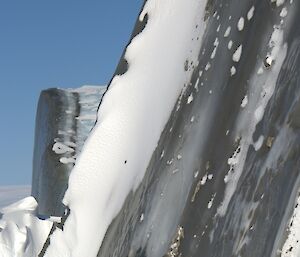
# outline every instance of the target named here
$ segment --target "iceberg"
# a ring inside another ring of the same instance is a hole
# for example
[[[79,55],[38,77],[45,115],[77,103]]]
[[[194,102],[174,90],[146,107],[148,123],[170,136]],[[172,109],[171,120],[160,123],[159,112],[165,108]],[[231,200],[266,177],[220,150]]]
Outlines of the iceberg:
[[[38,213],[42,215],[55,216],[62,216],[65,208],[62,203],[63,196],[68,186],[68,179],[77,157],[82,150],[83,144],[96,121],[97,112],[98,106],[103,94],[106,90],[106,86],[82,86],[81,88],[75,89],[63,89],[53,88],[42,91],[40,95],[36,117],[35,142],[33,165],[32,190],[32,194],[38,202]]]
[[[110,256],[149,257],[210,256],[285,257],[300,256],[299,202],[300,188],[299,164],[300,160],[300,100],[299,73],[300,59],[299,2],[282,0],[256,1],[175,0],[169,1],[147,0],[142,8],[130,41],[102,99],[97,114],[97,121],[86,140],[64,187],[57,190],[63,195],[62,219],[52,223],[52,228],[38,256],[51,257],[105,257]],[[69,158],[73,156],[72,145],[65,144],[50,148],[57,156]],[[3,245],[13,240],[1,232]],[[41,229],[48,226],[41,224]]]

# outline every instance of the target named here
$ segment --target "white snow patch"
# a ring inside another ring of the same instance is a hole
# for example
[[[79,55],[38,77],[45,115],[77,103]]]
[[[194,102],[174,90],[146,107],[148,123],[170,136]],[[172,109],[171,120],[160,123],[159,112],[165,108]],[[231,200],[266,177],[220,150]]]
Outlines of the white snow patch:
[[[236,69],[233,65],[230,70],[231,76],[232,76],[236,74]]]
[[[240,45],[236,50],[232,57],[232,60],[235,62],[239,62],[241,57],[242,51],[242,45]]]
[[[288,12],[286,7],[282,8],[282,9],[280,13],[280,16],[283,18],[287,16]]]
[[[164,150],[161,152],[160,159],[163,159],[165,151]]]
[[[242,101],[241,106],[243,108],[245,108],[248,103],[248,97],[246,94]]]
[[[285,0],[277,0],[276,3],[277,8],[278,7],[284,4],[285,2]]]
[[[241,31],[244,29],[245,19],[242,17],[240,17],[240,18],[237,25],[238,30]]]
[[[205,71],[207,71],[211,68],[211,64],[208,62],[205,67]]]
[[[247,18],[249,21],[253,18],[255,9],[255,6],[252,6],[248,12],[247,14]]]
[[[143,222],[144,218],[144,213],[142,213],[140,217],[140,222]]]
[[[191,93],[188,98],[187,100],[187,104],[189,104],[193,101],[194,97],[193,99],[193,94]]]
[[[197,79],[194,87],[196,90],[197,92],[199,89],[198,85],[199,83],[199,79],[200,81],[199,76]]]
[[[210,209],[211,209],[212,205],[213,205],[214,199],[216,195],[215,193],[211,198],[208,204],[207,208]]]
[[[268,67],[271,67],[273,63],[273,58],[271,56],[267,56],[266,60],[265,61]]]
[[[51,229],[53,222],[46,220],[41,220],[36,217],[36,213],[37,203],[33,197],[28,197],[1,209],[0,212],[4,215],[0,221],[0,252],[2,257],[28,257],[37,256],[42,249],[44,243]]]
[[[72,148],[60,142],[55,142],[52,148],[53,151],[57,154],[73,153],[75,150]]]
[[[212,59],[214,59],[217,51],[218,46],[215,46],[213,51],[210,57]]]
[[[260,67],[257,72],[258,76],[259,75],[263,74],[264,70],[263,67]]]
[[[255,151],[258,151],[262,146],[264,141],[264,137],[262,134],[254,144],[253,142],[253,144]]]
[[[206,173],[202,178],[200,182],[201,185],[205,185],[207,180],[208,176]]]
[[[86,114],[88,115],[82,115],[75,118],[82,121],[83,120],[90,120],[95,121],[97,116],[96,114]]]
[[[229,36],[231,31],[231,26],[228,26],[224,34],[224,36],[225,38]]]
[[[61,157],[60,160],[61,163],[66,164],[75,163],[76,161],[74,157]]]
[[[232,48],[233,42],[231,39],[228,43],[228,49],[230,50]]]

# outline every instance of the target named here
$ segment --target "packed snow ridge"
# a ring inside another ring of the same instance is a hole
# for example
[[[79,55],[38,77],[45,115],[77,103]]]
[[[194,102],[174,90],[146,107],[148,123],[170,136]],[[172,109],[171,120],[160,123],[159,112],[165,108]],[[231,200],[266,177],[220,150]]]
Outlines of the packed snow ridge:
[[[114,77],[103,99],[98,112],[98,121],[86,142],[69,179],[69,187],[63,200],[64,204],[70,207],[70,214],[64,225],[64,230],[56,229],[50,238],[51,243],[46,252],[45,257],[67,257],[89,257],[96,256],[108,227],[120,210],[129,192],[136,189],[143,178],[152,155],[157,145],[161,133],[181,92],[190,79],[193,69],[184,70],[186,61],[196,63],[201,45],[199,41],[190,42],[192,38],[202,38],[204,30],[204,24],[199,24],[204,18],[206,2],[197,0],[185,1],[171,1],[149,0],[145,5],[139,17],[141,21],[147,16],[148,20],[144,30],[135,37],[127,48],[125,54],[125,58],[129,65],[126,73]],[[159,90],[153,90],[154,85]]]

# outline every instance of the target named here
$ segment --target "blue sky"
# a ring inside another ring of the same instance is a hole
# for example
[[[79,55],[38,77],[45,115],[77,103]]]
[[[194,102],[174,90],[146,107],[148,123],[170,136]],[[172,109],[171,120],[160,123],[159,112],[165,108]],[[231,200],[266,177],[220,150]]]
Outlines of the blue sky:
[[[106,84],[110,80],[124,48],[128,41],[143,0],[53,0],[49,1],[33,0],[0,0],[0,85],[1,93],[0,108],[0,131],[1,135],[0,158],[0,185],[31,184],[32,159],[35,115],[38,98],[41,90],[51,87],[77,87],[85,84],[96,85]]]

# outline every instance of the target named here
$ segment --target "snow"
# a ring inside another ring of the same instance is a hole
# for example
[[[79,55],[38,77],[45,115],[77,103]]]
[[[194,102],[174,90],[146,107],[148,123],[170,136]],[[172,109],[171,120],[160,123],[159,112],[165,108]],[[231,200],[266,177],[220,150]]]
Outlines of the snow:
[[[207,207],[208,209],[212,209],[211,208],[213,204],[214,199],[216,195],[215,193],[210,200]]]
[[[225,39],[227,37],[228,37],[231,31],[231,26],[228,26],[224,34]]]
[[[262,134],[254,144],[253,142],[253,144],[255,151],[258,151],[262,146],[264,141],[264,137]]]
[[[214,59],[219,45],[219,40],[217,37],[214,42],[214,49],[212,53],[210,58],[213,59]]]
[[[211,64],[208,62],[205,67],[205,71],[207,71],[211,68]]]
[[[253,5],[248,12],[247,14],[247,18],[249,21],[253,18],[254,14],[255,8]]]
[[[248,103],[248,97],[246,94],[242,101],[241,106],[243,108],[245,108]]]
[[[197,178],[199,174],[199,171],[196,171],[194,174],[194,178]]]
[[[272,60],[277,60],[267,72],[258,76],[257,72],[254,72],[249,80],[249,94],[252,97],[248,99],[247,112],[241,111],[237,124],[239,124],[237,128],[236,128],[239,140],[239,145],[233,155],[233,156],[228,159],[229,170],[224,179],[226,186],[223,200],[217,209],[217,213],[220,217],[224,216],[230,203],[232,197],[234,193],[243,170],[246,158],[249,148],[253,143],[252,139],[257,125],[263,117],[266,107],[274,92],[278,76],[287,53],[287,45],[284,41],[283,25],[274,25],[269,44],[269,50],[268,55],[272,57]],[[256,65],[255,70],[257,70],[261,65],[262,60],[258,59]]]
[[[245,19],[242,17],[241,17],[238,22],[237,26],[239,31],[242,31],[244,28]]]
[[[29,257],[36,256],[40,253],[53,224],[53,222],[49,220],[41,220],[36,217],[36,213],[37,203],[33,197],[28,197],[1,209],[0,212],[4,215],[0,221],[0,252],[2,257]]]
[[[232,48],[233,42],[231,39],[228,43],[228,49],[230,50]]]
[[[242,51],[242,45],[240,45],[236,50],[233,55],[232,58],[233,61],[235,62],[239,62],[241,57]]]
[[[268,56],[265,61],[265,62],[267,65],[267,67],[270,67],[273,63],[273,58],[270,56]]]
[[[56,154],[60,154],[69,153],[67,152],[71,153],[75,151],[74,149],[60,142],[55,142],[52,148],[52,149]]]
[[[97,116],[95,113],[95,115],[93,114],[89,114],[87,115],[83,115],[76,117],[76,119],[81,120],[90,120],[95,121]]]
[[[232,76],[236,74],[236,69],[233,65],[230,70],[231,76]]]
[[[280,16],[283,18],[287,16],[288,12],[286,7],[282,8],[282,9],[280,13]]]
[[[76,159],[72,157],[61,157],[60,160],[60,162],[64,164],[75,163],[76,161]]]
[[[144,213],[142,213],[140,217],[140,221],[141,223],[144,219]]]
[[[202,178],[200,182],[201,185],[205,185],[208,178],[208,176],[206,173]]]
[[[263,67],[260,67],[257,72],[258,76],[259,75],[263,74],[264,70],[263,71]]]
[[[191,93],[188,98],[187,100],[187,104],[190,104],[193,100],[193,94]]]
[[[129,192],[136,189],[144,176],[148,164],[159,139],[161,133],[184,85],[189,82],[193,70],[184,71],[183,64],[187,61],[196,63],[201,44],[197,41],[191,43],[191,38],[199,37],[201,39],[205,28],[204,23],[199,24],[200,20],[204,20],[205,1],[173,1],[148,0],[139,18],[143,20],[147,13],[148,21],[144,30],[135,37],[125,51],[125,57],[129,65],[128,71],[124,74],[115,76],[112,81],[108,90],[103,98],[98,114],[98,121],[85,143],[82,153],[78,159],[69,179],[69,187],[65,195],[63,202],[70,207],[70,214],[64,225],[64,230],[56,229],[51,238],[51,243],[45,254],[46,257],[54,256],[59,257],[91,257],[96,255],[109,225],[120,210]],[[153,85],[160,89],[153,91]],[[199,27],[195,29],[197,23]]]
[[[213,59],[214,59],[217,51],[217,46],[215,46],[210,58]]]
[[[277,0],[276,3],[277,8],[278,7],[284,4],[285,2],[285,0]]]

